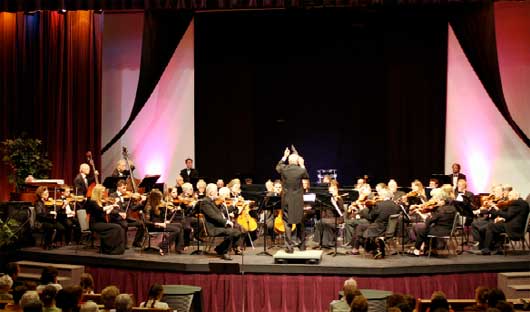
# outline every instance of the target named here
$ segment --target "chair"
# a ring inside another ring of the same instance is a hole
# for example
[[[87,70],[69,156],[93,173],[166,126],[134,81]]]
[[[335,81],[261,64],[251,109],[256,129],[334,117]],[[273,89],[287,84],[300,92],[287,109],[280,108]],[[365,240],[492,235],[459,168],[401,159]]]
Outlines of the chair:
[[[524,229],[522,232],[522,235],[515,237],[510,236],[508,233],[501,233],[501,237],[503,238],[503,253],[506,257],[508,249],[508,246],[512,246],[512,250],[515,250],[515,246],[514,242],[520,242],[522,247],[522,251],[526,250],[525,245],[530,249],[530,243],[526,241],[526,236],[528,232],[530,220],[530,212],[527,217]],[[530,240],[530,233],[529,235],[529,242]]]
[[[400,214],[394,214],[389,216],[387,225],[386,230],[384,236],[380,237],[379,238],[384,240],[386,249],[388,246],[388,252],[392,251],[391,243],[390,245],[389,242],[391,242],[395,245],[397,245],[395,235],[397,228],[399,222]]]
[[[164,235],[164,231],[149,231],[147,226],[145,230],[144,238],[142,244],[142,251],[160,253],[161,251],[160,247],[155,247],[151,245],[151,240],[158,237],[162,235]],[[146,243],[147,240],[147,247],[144,247]]]
[[[204,248],[203,252],[205,253],[209,253],[215,241],[216,236],[210,236],[206,227],[204,215],[200,214],[198,215],[198,219],[200,230],[200,232],[199,237],[203,240],[204,244]]]
[[[455,246],[458,244],[457,243],[455,235],[454,235],[458,225],[458,221],[460,220],[460,214],[456,211],[453,221],[453,223],[451,231],[449,235],[445,236],[427,235],[427,238],[429,238],[429,242],[428,257],[430,257],[432,251],[433,239],[438,239],[445,240],[445,246],[447,249],[449,255],[450,251],[449,244],[452,238],[454,240]],[[455,256],[456,254],[456,247],[455,248]]]
[[[89,223],[89,219],[85,209],[77,209],[76,213],[80,227],[81,235],[81,242],[85,241],[90,242],[90,247],[94,248],[94,239],[92,231],[90,230]]]

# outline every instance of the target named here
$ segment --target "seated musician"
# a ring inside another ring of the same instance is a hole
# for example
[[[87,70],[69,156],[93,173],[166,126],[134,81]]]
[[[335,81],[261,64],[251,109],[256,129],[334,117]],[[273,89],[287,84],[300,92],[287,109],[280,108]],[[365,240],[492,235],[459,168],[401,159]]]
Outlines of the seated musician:
[[[408,207],[412,205],[418,205],[423,203],[427,201],[425,190],[422,183],[418,180],[414,180],[411,184],[411,192],[408,193],[402,197],[402,200],[404,204]]]
[[[58,222],[62,224],[65,229],[65,245],[71,244],[72,240],[77,243],[79,242],[81,236],[81,232],[79,223],[77,219],[75,206],[78,205],[77,199],[72,197],[71,190],[70,186],[65,186],[62,191],[60,199],[63,202],[58,212],[57,218]]]
[[[116,164],[116,167],[112,173],[111,177],[121,177],[126,178],[130,176],[130,173],[128,169],[127,171],[127,164],[125,160],[124,159],[120,159]],[[134,166],[131,161],[129,161],[129,165],[132,171],[133,169],[134,171]]]
[[[61,242],[65,230],[63,225],[57,221],[57,213],[55,203],[53,199],[49,199],[49,192],[46,186],[39,186],[36,191],[37,200],[34,205],[36,218],[35,228],[43,230],[44,240],[43,239],[45,249],[50,249],[55,247],[55,243]]]
[[[234,225],[232,221],[226,219],[220,209],[216,206],[214,201],[217,196],[217,186],[212,183],[207,185],[206,190],[206,197],[200,203],[200,209],[204,215],[206,228],[209,236],[223,236],[225,237],[222,243],[215,247],[215,250],[222,260],[232,260],[228,254],[229,250],[233,248],[235,253],[238,254],[237,245],[241,236],[241,232],[233,228]]]
[[[216,182],[216,184],[219,190],[223,187],[225,187],[225,184],[223,179],[218,179]]]
[[[335,244],[336,237],[335,214],[338,213],[334,211],[336,207],[326,207],[321,210],[320,219],[315,225],[315,228],[313,240],[321,245],[319,247],[326,248],[332,248]],[[328,190],[331,195],[331,202],[335,204],[342,212],[344,204],[343,199],[339,197],[338,188],[338,183],[335,179],[329,184]]]
[[[417,229],[417,235],[415,245],[412,254],[418,256],[428,249],[428,244],[427,235],[445,236],[450,234],[452,229],[455,215],[457,211],[455,207],[452,203],[455,198],[452,185],[447,184],[438,189],[434,189],[438,191],[432,193],[432,199],[438,203],[426,219],[425,223],[425,227],[421,229]]]
[[[241,192],[241,184],[240,179],[234,178],[236,179],[232,179],[227,185],[231,192],[231,197],[233,198],[237,198],[240,196]]]
[[[272,193],[273,191],[274,184],[270,179],[265,182],[265,184],[266,192],[268,193]]]
[[[375,202],[375,206],[370,209],[367,219],[371,222],[366,228],[362,236],[365,251],[373,253],[375,259],[385,258],[385,247],[384,240],[378,238],[385,235],[388,220],[391,215],[399,213],[400,209],[398,205],[392,200],[392,193],[386,188],[381,188],[378,192],[379,200]]]
[[[101,184],[95,186],[90,199],[86,203],[84,207],[90,216],[90,229],[98,234],[101,240],[101,249],[102,253],[115,255],[124,253],[125,249],[124,236],[124,230],[120,225],[113,223],[107,223],[105,216],[118,206],[113,204],[106,205],[103,200],[103,196],[105,189]]]
[[[175,207],[171,201],[165,202],[162,199],[162,194],[158,189],[153,189],[148,195],[144,211],[145,219],[145,223],[149,231],[153,232],[158,231],[163,231],[165,236],[159,246],[160,254],[163,255],[169,252],[173,243],[175,246],[175,252],[178,254],[182,253],[184,244],[184,233],[182,225],[174,221],[174,217],[177,212]]]
[[[82,165],[81,163],[79,170],[79,174],[75,177],[74,182],[74,187],[75,195],[79,195],[86,196],[87,194],[88,188],[93,181],[94,183],[94,176],[99,174],[96,170],[93,175],[90,175],[90,167],[88,164],[84,163]]]
[[[282,185],[281,180],[278,179],[271,183],[271,191],[266,193],[268,197],[274,197],[279,200],[274,201],[270,201],[269,204],[272,209],[264,210],[264,214],[263,219],[265,220],[267,227],[267,232],[269,236],[274,237],[275,235],[274,226],[274,222],[275,218],[278,214],[281,207],[280,204],[280,199],[282,191]]]
[[[247,246],[253,246],[253,241],[257,239],[257,228],[256,219],[251,216],[248,204],[244,201],[242,197],[238,199],[230,199],[230,190],[228,187],[219,188],[218,206],[226,218],[234,222],[234,228],[245,234],[244,237],[244,244]]]
[[[473,213],[475,216],[471,225],[471,230],[474,243],[474,247],[481,249],[485,247],[479,245],[480,241],[484,238],[486,229],[489,223],[493,221],[489,213],[495,204],[501,201],[505,200],[503,196],[503,186],[501,184],[493,186],[489,196],[484,201],[479,208],[474,210]]]
[[[133,243],[133,247],[142,247],[142,243],[144,236],[143,223],[129,216],[128,213],[132,211],[137,211],[142,209],[141,198],[138,194],[133,194],[127,191],[127,184],[125,180],[119,180],[117,183],[117,188],[116,192],[110,194],[109,197],[114,199],[116,206],[117,207],[110,212],[110,222],[120,225],[124,231],[124,239],[125,248],[128,249],[127,238],[127,231],[129,226],[133,226],[136,227],[136,234]]]
[[[182,192],[179,196],[180,206],[185,217],[183,224],[185,231],[185,246],[189,246],[192,237],[195,237],[195,239],[199,239],[199,231],[197,231],[197,225],[198,227],[197,219],[195,216],[195,207],[197,203],[197,199],[195,194],[191,183],[187,182],[182,185]],[[194,232],[194,235],[191,234]]]
[[[455,195],[455,200],[454,205],[459,213],[466,218],[465,225],[468,226],[472,224],[474,216],[473,212],[474,208],[473,200],[474,198],[474,194],[467,190],[467,182],[463,179],[459,179],[457,183],[457,187]]]
[[[345,225],[345,237],[347,237],[346,242],[349,243],[353,247],[351,253],[353,255],[358,255],[362,240],[362,236],[366,229],[370,223],[368,219],[369,213],[372,207],[365,204],[373,199],[373,197],[370,184],[364,183],[364,179],[359,179],[356,190],[359,192],[359,198],[350,204],[346,212],[345,220],[349,221]]]
[[[405,195],[406,195],[403,191],[399,191],[398,188],[398,184],[395,179],[390,179],[387,185],[388,185],[389,190],[392,192],[393,196],[392,200],[393,199],[395,201],[399,200]]]
[[[177,190],[177,191],[180,195],[183,191],[182,187],[185,182],[184,183],[184,179],[181,175],[177,175],[176,182],[175,188],[176,186]]]
[[[496,205],[490,213],[494,220],[494,222],[488,224],[484,236],[481,236],[480,246],[482,247],[481,254],[488,255],[502,247],[503,242],[500,236],[501,233],[507,233],[512,238],[518,239],[525,235],[523,231],[526,225],[527,219],[529,212],[529,204],[524,200],[520,198],[520,194],[513,190],[508,193],[508,199],[504,205]]]
[[[196,197],[199,199],[201,199],[205,197],[206,186],[206,182],[203,180],[201,179],[197,182],[196,187],[197,188]]]

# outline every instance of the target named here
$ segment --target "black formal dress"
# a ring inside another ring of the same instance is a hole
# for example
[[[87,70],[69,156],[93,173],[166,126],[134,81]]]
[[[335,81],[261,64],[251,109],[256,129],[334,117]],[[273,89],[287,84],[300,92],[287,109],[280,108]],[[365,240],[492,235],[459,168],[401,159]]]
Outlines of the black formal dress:
[[[144,207],[140,204],[135,204],[131,202],[132,198],[124,199],[122,194],[118,192],[115,192],[109,195],[109,197],[114,198],[116,202],[119,206],[119,208],[113,209],[110,215],[110,222],[120,225],[124,231],[124,242],[126,249],[128,245],[127,231],[129,226],[136,227],[136,231],[135,238],[133,242],[133,247],[141,247],[141,243],[145,235],[144,226],[143,222],[135,219],[127,215],[125,219],[119,214],[131,211],[137,211],[142,209]]]
[[[425,242],[427,242],[427,235],[446,236],[450,234],[452,229],[455,215],[457,212],[456,208],[452,205],[446,205],[438,207],[432,214],[431,217],[428,217],[425,222],[425,228],[417,231],[417,236],[415,246],[416,249],[420,249],[421,245]]]
[[[101,206],[100,206],[94,201],[88,200],[84,206],[88,214],[90,214],[90,229],[99,235],[101,242],[101,249],[102,253],[115,255],[124,254],[125,249],[123,229],[120,225],[106,222],[106,214]]]
[[[160,207],[158,216],[154,209],[150,209],[148,214],[146,214],[146,226],[150,232],[164,232],[164,237],[162,242],[159,247],[166,253],[168,253],[171,246],[173,243],[175,246],[175,250],[178,254],[182,251],[184,244],[184,231],[182,225],[179,223],[168,223],[165,228],[157,227],[156,228],[155,223],[163,223],[166,221],[170,221],[173,214],[170,210],[170,212],[166,218],[166,207]]]
[[[518,239],[522,237],[524,228],[525,227],[529,211],[529,204],[524,200],[518,199],[510,202],[506,210],[491,211],[492,218],[501,217],[505,219],[505,222],[495,223],[489,223],[487,226],[484,237],[483,243],[480,244],[486,251],[494,249],[502,243],[500,236],[501,233],[507,233],[510,237]]]
[[[321,211],[319,220],[315,223],[315,229],[313,239],[315,242],[319,243],[321,247],[325,248],[329,248],[334,247],[336,239],[337,234],[335,221],[335,217],[338,213],[335,211],[334,207],[324,207]],[[344,214],[344,201],[339,197],[336,201],[337,206]]]
[[[44,247],[47,248],[51,247],[52,243],[61,241],[65,231],[65,229],[63,225],[57,221],[57,216],[50,213],[54,210],[54,206],[46,206],[42,200],[38,200],[35,204],[36,226],[34,227],[43,229],[44,241]],[[55,237],[53,236],[55,231]]]
[[[282,187],[281,202],[285,231],[285,244],[288,251],[292,251],[294,244],[292,240],[292,233],[291,225],[296,223],[296,232],[300,242],[300,248],[305,250],[305,225],[303,224],[304,208],[302,179],[310,179],[306,169],[294,164],[286,165],[281,159],[276,166],[276,171],[281,175]]]
[[[227,220],[220,209],[216,206],[214,201],[210,197],[205,197],[200,203],[200,207],[205,219],[205,225],[209,236],[224,236],[225,238],[222,243],[215,247],[215,251],[220,255],[226,254],[232,248],[236,248],[239,240],[241,236],[241,232],[238,230],[227,226]]]

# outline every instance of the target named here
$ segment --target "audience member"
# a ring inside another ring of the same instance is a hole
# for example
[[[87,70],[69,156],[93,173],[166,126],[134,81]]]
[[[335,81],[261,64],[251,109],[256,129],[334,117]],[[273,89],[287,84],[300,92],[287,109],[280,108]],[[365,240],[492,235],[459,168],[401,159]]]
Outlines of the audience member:
[[[367,312],[368,310],[368,302],[366,298],[361,294],[356,296],[355,297],[351,303],[351,307],[350,311],[353,312]]]
[[[98,306],[95,302],[91,301],[90,301],[83,303],[80,307],[80,311],[78,312],[99,312],[99,310]]]
[[[104,309],[106,311],[113,309],[114,309],[115,305],[115,300],[116,298],[120,293],[119,289],[115,286],[107,286],[102,290],[101,294],[101,298]]]
[[[40,285],[36,287],[38,288],[35,290],[40,293],[47,285],[51,285],[55,287],[56,287],[57,291],[61,291],[62,287],[57,281],[58,271],[55,267],[50,266],[43,268],[40,279]]]
[[[139,307],[146,308],[168,309],[169,309],[169,307],[167,303],[163,302],[160,301],[163,296],[163,288],[160,284],[154,283],[150,288],[148,292],[148,296],[147,301],[141,303]]]
[[[56,301],[57,289],[52,285],[47,285],[42,291],[40,295],[40,298],[43,304],[43,312],[61,312],[61,309],[57,308],[56,305]]]
[[[5,274],[1,276],[0,277],[0,300],[11,300],[12,296],[9,292],[13,284],[13,281],[9,275]]]
[[[475,304],[471,306],[465,308],[466,311],[475,311],[477,312],[482,311],[486,311],[487,307],[487,296],[489,291],[488,287],[480,286],[475,289]]]
[[[390,308],[398,306],[400,304],[405,303],[405,299],[403,294],[397,293],[393,293],[393,294],[388,297],[387,296],[386,304],[387,310]]]
[[[115,302],[115,306],[116,312],[128,312],[132,311],[133,304],[132,299],[129,294],[121,294],[116,297]]]
[[[488,292],[486,296],[487,298],[486,300],[488,308],[496,308],[498,302],[502,301],[506,301],[506,299],[505,295],[503,291],[497,288],[493,288],[488,291]]]
[[[431,297],[431,303],[429,308],[426,312],[438,312],[453,311],[449,309],[451,308],[450,307],[446,297],[444,293],[440,291],[434,291]]]
[[[38,292],[34,291],[26,291],[22,296],[20,300],[20,305],[23,311],[25,312],[29,312],[42,311],[43,305],[41,301],[40,300]]]
[[[22,281],[18,280],[18,275],[20,272],[20,268],[17,262],[11,262],[7,264],[5,269],[5,273],[9,275],[13,281],[12,289],[13,289],[18,286],[22,286],[24,284]]]
[[[357,292],[358,292],[357,287],[357,283],[355,279],[351,278],[344,282],[343,288],[344,296],[339,300],[333,300],[330,304],[330,312],[345,311],[350,311],[351,303]]]
[[[80,286],[77,285],[73,286],[68,286],[63,289],[59,291],[56,297],[56,303],[57,307],[61,309],[64,312],[74,312],[79,311],[79,306],[81,301],[82,295],[82,290]]]
[[[17,312],[21,312],[22,310],[20,303],[21,298],[26,292],[28,290],[26,286],[22,285],[23,286],[18,286],[13,288],[12,294],[13,298],[13,303],[9,303],[4,307],[4,311]]]
[[[94,281],[92,275],[89,273],[83,273],[80,278],[80,287],[82,288],[83,292],[83,294],[94,294]]]

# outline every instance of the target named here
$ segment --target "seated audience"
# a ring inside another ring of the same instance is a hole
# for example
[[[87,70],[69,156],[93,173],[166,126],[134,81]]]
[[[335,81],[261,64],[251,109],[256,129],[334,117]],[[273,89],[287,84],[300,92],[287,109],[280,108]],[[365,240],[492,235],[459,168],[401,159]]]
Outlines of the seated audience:
[[[391,308],[397,307],[399,305],[403,303],[405,303],[405,298],[403,294],[399,293],[393,293],[393,294],[386,298],[386,307],[388,311]]]
[[[83,292],[83,294],[94,294],[94,290],[95,286],[94,285],[94,281],[92,275],[89,273],[83,273],[80,278],[80,287],[82,288]]]
[[[59,291],[56,297],[56,303],[57,307],[61,309],[64,312],[74,312],[79,311],[79,306],[81,301],[82,295],[82,290],[80,286],[77,285],[73,286],[68,286],[63,289]]]
[[[475,289],[475,304],[471,306],[465,308],[466,311],[486,311],[487,307],[487,296],[489,291],[488,287],[480,286]]]
[[[41,301],[40,302],[39,294],[35,291],[27,291],[27,292],[23,294],[20,300],[20,305],[23,311],[26,312],[31,312],[42,311],[43,305]]]
[[[169,309],[169,307],[167,303],[163,302],[160,301],[163,296],[163,288],[160,284],[154,283],[150,288],[148,292],[148,296],[147,301],[141,303],[140,306],[142,308],[150,308],[165,309]]]
[[[61,309],[57,308],[56,305],[56,300],[57,290],[54,286],[50,285],[47,285],[42,291],[40,295],[40,298],[43,304],[43,312],[61,312]]]
[[[9,292],[13,284],[13,281],[9,275],[5,274],[1,276],[0,277],[0,300],[11,300],[12,296]]]
[[[452,311],[450,308],[449,304],[446,297],[444,293],[440,291],[434,291],[431,297],[431,301],[430,306],[427,310],[427,312],[443,312],[448,311],[446,312]]]
[[[80,307],[80,312],[99,312],[99,310],[98,306],[95,302],[91,301],[90,301],[83,303]]]
[[[330,304],[330,312],[345,311],[350,311],[350,307],[353,299],[356,293],[360,293],[357,288],[357,283],[355,279],[351,278],[344,282],[343,289],[344,294],[342,298],[338,300],[333,300]]]
[[[43,268],[40,279],[40,284],[36,289],[38,293],[42,292],[44,288],[48,285],[50,285],[54,286],[57,290],[58,291],[62,289],[62,286],[57,282],[58,270],[54,267],[50,266]]]
[[[129,294],[121,294],[116,297],[115,302],[115,306],[116,312],[128,312],[132,311],[133,304],[132,299]]]
[[[486,296],[486,300],[488,308],[495,308],[499,302],[507,300],[503,291],[497,288],[493,288],[488,291],[488,292]]]
[[[6,265],[5,273],[9,275],[13,281],[13,284],[11,288],[14,289],[15,287],[24,285],[23,281],[18,280],[18,274],[20,273],[20,269],[18,263],[14,262],[11,262]]]
[[[101,293],[101,297],[102,303],[104,307],[104,311],[114,310],[115,306],[115,300],[116,298],[120,293],[119,289],[115,286],[108,286],[103,289]]]
[[[4,311],[17,312],[21,312],[22,308],[20,304],[21,297],[26,293],[28,289],[26,286],[22,285],[22,286],[15,286],[12,292],[13,299],[13,303],[9,303],[4,307]]]
[[[361,294],[356,296],[355,296],[351,303],[351,307],[350,311],[353,312],[367,312],[368,310],[368,302],[366,298]]]

